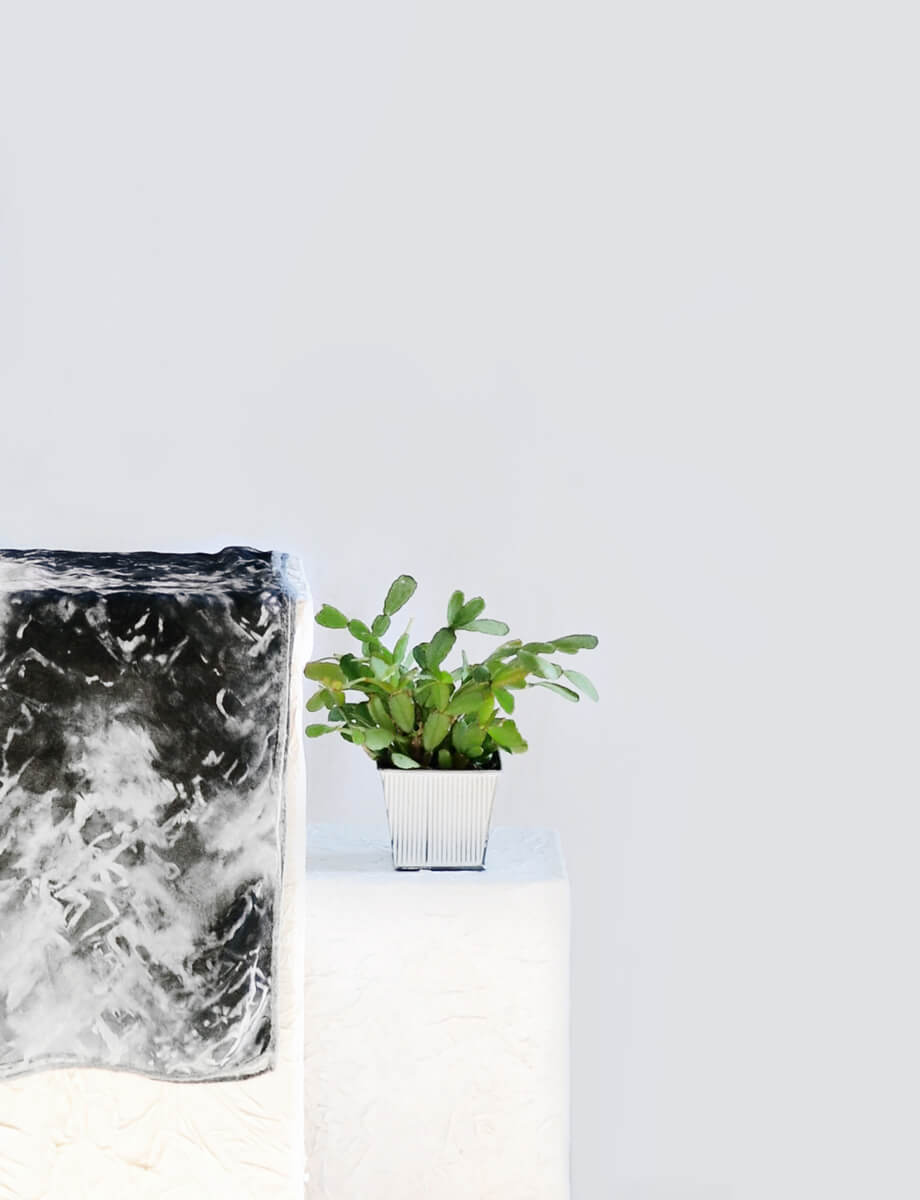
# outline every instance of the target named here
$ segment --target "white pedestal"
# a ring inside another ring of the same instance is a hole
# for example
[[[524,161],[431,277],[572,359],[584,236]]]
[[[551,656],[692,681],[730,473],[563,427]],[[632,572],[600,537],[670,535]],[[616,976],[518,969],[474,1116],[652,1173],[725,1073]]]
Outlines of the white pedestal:
[[[484,872],[395,872],[392,867],[386,831],[313,824],[308,833],[305,1053],[306,1200],[565,1200],[569,1195],[569,889],[556,834],[546,830],[494,829]]]

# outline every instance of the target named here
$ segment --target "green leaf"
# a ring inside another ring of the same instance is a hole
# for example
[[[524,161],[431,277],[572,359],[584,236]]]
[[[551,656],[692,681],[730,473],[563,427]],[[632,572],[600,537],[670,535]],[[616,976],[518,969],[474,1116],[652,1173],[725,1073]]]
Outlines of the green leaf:
[[[537,658],[537,672],[541,677],[552,680],[556,680],[560,678],[563,672],[561,667],[556,664],[542,658]]]
[[[371,717],[378,726],[382,726],[386,730],[393,731],[395,727],[384,702],[381,697],[377,695],[372,695],[368,702],[368,710]]]
[[[352,723],[358,723],[367,726],[373,724],[370,717],[369,710],[366,702],[348,702],[341,705],[341,710],[345,719]]]
[[[528,673],[537,674],[539,669],[539,660],[536,655],[522,649],[519,652],[516,660],[518,664],[526,669]]]
[[[498,703],[505,712],[510,714],[513,713],[515,704],[514,697],[505,688],[499,687],[494,687],[493,692]]]
[[[454,625],[457,617],[464,605],[464,593],[459,590],[455,590],[452,594],[448,603],[447,610],[447,625]]]
[[[579,698],[578,693],[569,688],[556,683],[539,680],[530,686],[537,686],[546,688],[572,702],[578,702]]]
[[[363,678],[366,668],[366,664],[356,658],[351,653],[347,653],[340,656],[339,662],[347,681],[351,682],[357,679]]]
[[[531,642],[523,644],[520,648],[525,651],[535,654],[550,654],[556,651],[556,647],[553,643],[547,642]]]
[[[503,622],[491,619],[482,619],[478,620],[473,620],[459,627],[467,631],[471,631],[498,636],[503,636],[509,632],[509,626]]]
[[[353,743],[360,746],[365,744],[366,732],[363,728],[356,727],[351,728],[351,738]]]
[[[425,750],[431,752],[441,743],[449,731],[451,723],[449,718],[441,712],[433,711],[429,715],[424,724],[422,732],[422,743]]]
[[[459,721],[454,724],[451,735],[451,741],[458,752],[468,757],[477,757],[482,751],[482,746],[486,732],[480,727],[474,724],[465,724]]]
[[[517,653],[522,647],[520,639],[512,639],[503,643],[489,655],[486,661],[488,663],[508,657]]]
[[[325,696],[328,694],[323,687],[310,697],[306,703],[306,711],[313,713],[327,706],[325,702]]]
[[[335,629],[340,628],[344,628],[347,624],[348,619],[341,611],[327,604],[323,604],[315,616],[316,623],[323,627]]]
[[[591,680],[586,676],[578,671],[565,669],[564,675],[587,697],[594,701],[599,699],[597,691]]]
[[[450,751],[446,748],[442,748],[438,751],[437,760],[439,769],[450,769],[452,765],[452,757]]]
[[[435,707],[432,701],[432,688],[435,681],[424,677],[421,677],[414,681],[414,686],[410,683],[411,692],[417,705],[424,709],[429,709]]]
[[[422,642],[413,647],[412,654],[416,662],[423,670],[427,668],[427,653],[430,643]]]
[[[420,764],[406,755],[398,752],[391,752],[390,759],[394,766],[403,769],[411,769],[418,768]]]
[[[525,665],[514,661],[506,664],[499,663],[492,676],[493,686],[502,687],[523,687],[528,672]]]
[[[416,579],[408,575],[400,575],[389,587],[383,606],[383,614],[391,616],[404,606],[414,593],[417,587]]]
[[[473,713],[482,703],[488,691],[484,685],[472,683],[463,686],[456,692],[445,710],[450,715]]]
[[[479,616],[485,607],[485,602],[483,598],[478,596],[471,599],[464,604],[457,615],[456,620],[452,623],[459,627],[466,627],[469,623]]]
[[[365,623],[355,618],[349,621],[347,627],[350,633],[361,642],[365,642],[373,637],[371,631]]]
[[[598,644],[598,639],[595,635],[581,634],[575,634],[553,639],[553,646],[558,650],[572,655],[581,649],[594,649]]]
[[[478,724],[484,726],[489,722],[494,710],[494,699],[490,691],[488,691],[477,711],[476,718]]]
[[[408,733],[413,731],[415,724],[415,706],[411,697],[404,692],[398,692],[390,697],[389,702],[390,713],[399,728]]]
[[[393,655],[394,661],[398,664],[402,663],[407,650],[409,635],[409,629],[407,628],[397,641],[393,650]]]
[[[386,695],[390,689],[389,685],[385,682],[371,676],[358,680],[350,681],[346,686],[348,690],[358,690],[364,692],[369,696],[376,695]]]
[[[315,661],[307,664],[304,671],[306,678],[319,682],[332,689],[339,690],[344,686],[345,678],[343,671],[337,663],[322,661]]]
[[[307,737],[312,738],[323,736],[324,734],[337,731],[338,727],[333,725],[325,724],[311,724],[306,727],[306,733]]]
[[[378,679],[384,679],[387,675],[389,671],[389,665],[381,659],[375,656],[371,656],[370,661],[370,665],[374,675]]]
[[[451,692],[451,684],[436,679],[432,679],[420,684],[416,690],[417,701],[427,708],[441,710],[445,708],[449,700]]]
[[[384,613],[375,617],[371,626],[371,632],[375,637],[380,638],[386,634],[390,626],[390,617]]]
[[[429,669],[437,668],[453,647],[456,639],[454,631],[446,626],[436,632],[429,645],[427,652],[427,662]]]
[[[514,721],[509,719],[491,723],[488,731],[494,741],[501,747],[513,753],[527,751],[527,744],[518,730]]]
[[[394,739],[394,735],[393,731],[381,728],[372,728],[365,731],[365,743],[368,749],[375,752],[380,751],[391,745]]]
[[[488,667],[483,664],[477,664],[470,672],[470,678],[477,682],[488,683],[491,679],[491,674]]]

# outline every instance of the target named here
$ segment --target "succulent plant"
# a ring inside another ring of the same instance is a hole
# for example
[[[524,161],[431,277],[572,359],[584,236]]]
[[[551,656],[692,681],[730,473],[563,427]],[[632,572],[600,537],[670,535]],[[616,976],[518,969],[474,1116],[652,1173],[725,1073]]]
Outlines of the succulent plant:
[[[360,653],[347,652],[313,660],[305,667],[305,676],[319,685],[305,706],[311,714],[326,709],[326,722],[308,725],[306,732],[310,738],[336,733],[361,748],[380,765],[401,768],[468,769],[494,767],[500,750],[519,754],[528,748],[513,718],[516,692],[533,687],[545,688],[575,703],[581,694],[597,701],[597,691],[586,676],[550,660],[547,655],[570,654],[597,646],[596,635],[574,634],[545,641],[505,640],[482,661],[471,663],[463,650],[460,665],[449,671],[443,665],[461,631],[504,637],[510,631],[506,623],[483,617],[486,602],[479,596],[467,600],[462,591],[454,591],[448,603],[445,624],[428,640],[409,647],[411,622],[389,649],[383,642],[395,614],[410,600],[418,585],[413,577],[401,574],[389,587],[381,611],[369,625],[325,603],[315,615],[320,627],[346,630],[360,645]],[[360,700],[349,700],[348,693],[362,693]]]

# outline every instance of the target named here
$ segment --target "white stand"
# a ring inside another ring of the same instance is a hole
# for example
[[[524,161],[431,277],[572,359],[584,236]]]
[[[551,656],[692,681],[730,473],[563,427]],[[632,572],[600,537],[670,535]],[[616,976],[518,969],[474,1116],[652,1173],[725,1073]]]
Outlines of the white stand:
[[[569,1196],[569,888],[556,835],[550,831],[494,829],[484,872],[395,872],[385,831],[313,824],[308,833],[305,1047],[306,1200],[566,1200]]]

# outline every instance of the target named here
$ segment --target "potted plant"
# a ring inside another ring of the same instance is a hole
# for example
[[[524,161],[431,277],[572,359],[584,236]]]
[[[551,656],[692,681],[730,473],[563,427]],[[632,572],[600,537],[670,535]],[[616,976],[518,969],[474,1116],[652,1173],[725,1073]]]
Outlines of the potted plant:
[[[588,677],[545,657],[556,653],[571,655],[598,645],[595,635],[575,634],[544,641],[503,640],[483,661],[471,662],[463,650],[460,665],[449,671],[444,665],[461,631],[504,637],[510,631],[506,623],[483,617],[485,600],[455,591],[448,602],[445,624],[428,640],[410,646],[411,621],[390,648],[384,642],[394,616],[414,594],[417,584],[413,577],[401,574],[390,586],[381,611],[369,625],[325,603],[315,616],[319,626],[346,630],[359,642],[359,649],[309,661],[304,674],[319,686],[305,706],[311,714],[326,709],[326,721],[306,727],[309,738],[335,733],[359,747],[376,762],[382,780],[396,869],[480,869],[484,866],[496,782],[501,765],[500,752],[521,753],[529,748],[513,718],[516,692],[533,687],[545,688],[575,703],[582,694],[596,701],[597,692]]]

